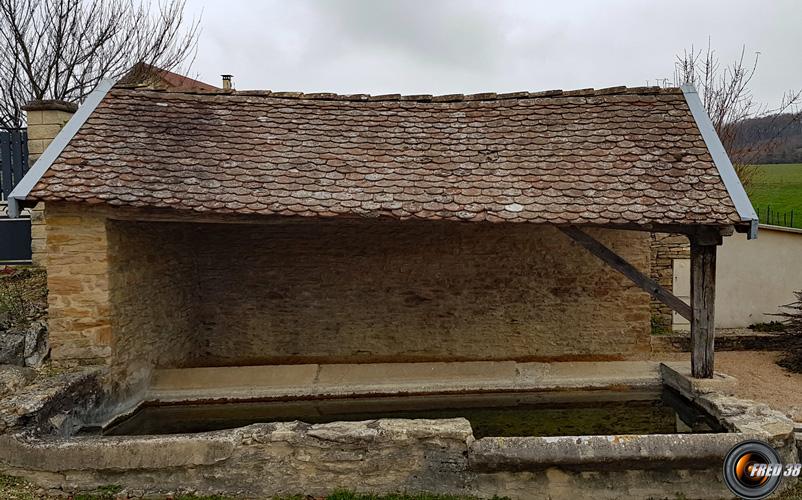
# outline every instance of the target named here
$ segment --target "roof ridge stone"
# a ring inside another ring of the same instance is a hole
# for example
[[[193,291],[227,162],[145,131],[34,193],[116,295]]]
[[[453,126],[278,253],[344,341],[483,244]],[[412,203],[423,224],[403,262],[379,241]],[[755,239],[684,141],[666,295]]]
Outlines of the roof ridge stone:
[[[488,101],[569,97],[591,97],[617,95],[645,95],[668,94],[682,95],[681,89],[677,87],[642,86],[638,87],[616,86],[596,89],[588,88],[569,90],[558,89],[532,92],[524,91],[501,93],[489,92],[469,94],[444,94],[440,95],[424,94],[405,95],[401,94],[342,94],[327,92],[315,92],[311,93],[284,91],[260,90],[221,90],[183,89],[154,89],[139,85],[125,85],[117,84],[114,89],[206,96],[228,95],[233,96],[263,97],[281,99],[314,100],[359,101],[395,101],[433,103],[441,103],[467,101]]]

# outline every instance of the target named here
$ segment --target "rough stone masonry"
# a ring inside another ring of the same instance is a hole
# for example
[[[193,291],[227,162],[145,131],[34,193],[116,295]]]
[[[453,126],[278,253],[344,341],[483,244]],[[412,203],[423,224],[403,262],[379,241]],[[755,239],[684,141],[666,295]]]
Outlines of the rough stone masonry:
[[[54,360],[112,364],[120,368],[120,376],[146,377],[150,367],[206,366],[314,362],[449,361],[473,360],[638,359],[648,355],[649,297],[555,229],[543,226],[379,221],[278,224],[227,224],[112,220],[108,211],[55,202],[47,204],[48,256],[48,276],[51,342]],[[639,267],[648,268],[648,234],[598,229],[595,234]],[[131,212],[131,217],[144,218],[142,211]],[[124,210],[118,208],[113,213],[116,220]]]

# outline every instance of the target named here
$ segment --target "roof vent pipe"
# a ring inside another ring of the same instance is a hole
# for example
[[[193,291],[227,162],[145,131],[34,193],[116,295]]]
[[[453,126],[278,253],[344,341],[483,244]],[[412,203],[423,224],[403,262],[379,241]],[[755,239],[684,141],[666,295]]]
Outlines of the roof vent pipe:
[[[232,88],[232,79],[233,75],[229,74],[224,74],[220,76],[222,76],[223,90],[231,90]]]

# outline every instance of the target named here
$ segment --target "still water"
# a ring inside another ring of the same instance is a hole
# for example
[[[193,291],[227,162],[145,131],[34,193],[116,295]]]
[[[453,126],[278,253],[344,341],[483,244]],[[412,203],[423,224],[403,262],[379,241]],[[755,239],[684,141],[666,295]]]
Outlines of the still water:
[[[574,399],[570,394],[516,393],[470,394],[452,396],[421,396],[339,399],[279,402],[235,402],[200,404],[146,404],[132,414],[101,429],[86,429],[85,432],[107,435],[138,435],[192,433],[234,428],[256,423],[291,421],[298,420],[309,423],[323,423],[337,421],[358,421],[385,418],[420,419],[466,418],[471,424],[476,438],[488,436],[551,436],[720,432],[724,431],[713,418],[675,392],[665,388],[661,393],[601,393],[578,395]]]

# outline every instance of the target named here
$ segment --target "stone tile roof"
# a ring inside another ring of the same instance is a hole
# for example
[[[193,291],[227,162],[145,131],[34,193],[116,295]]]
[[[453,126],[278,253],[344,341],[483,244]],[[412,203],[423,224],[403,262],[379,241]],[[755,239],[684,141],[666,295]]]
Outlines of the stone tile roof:
[[[238,214],[317,216],[355,216],[482,221],[504,221],[565,224],[733,224],[741,221],[680,90],[648,87],[530,93],[429,96],[384,96],[250,92],[189,93],[116,87],[110,91],[31,192],[28,199],[80,201],[113,205]]]
[[[222,89],[207,83],[142,62],[134,65],[128,73],[119,80],[133,86],[147,87],[151,89],[190,91],[211,91],[216,92]]]

